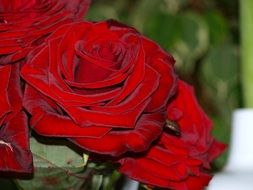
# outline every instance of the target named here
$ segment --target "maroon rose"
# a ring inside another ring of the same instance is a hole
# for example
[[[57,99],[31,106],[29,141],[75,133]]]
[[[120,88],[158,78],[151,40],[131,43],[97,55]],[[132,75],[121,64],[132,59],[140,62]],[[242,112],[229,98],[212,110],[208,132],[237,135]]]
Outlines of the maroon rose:
[[[211,122],[199,106],[196,100],[191,87],[182,81],[179,81],[179,88],[177,94],[169,103],[167,113],[170,125],[176,125],[175,122],[179,126],[181,133],[180,135],[175,135],[174,131],[169,128],[169,131],[164,131],[161,137],[149,150],[146,154],[132,157],[125,157],[119,160],[120,166],[119,171],[134,179],[149,185],[173,189],[188,190],[202,189],[207,185],[211,178],[211,177],[207,172],[210,167],[210,163],[224,150],[225,145],[216,141],[211,134]]]
[[[166,118],[166,105],[168,100],[174,93],[176,85],[176,76],[174,72],[174,59],[157,45],[140,34],[134,29],[113,21],[94,23],[85,22],[69,24],[62,27],[49,37],[45,46],[40,47],[33,52],[33,58],[22,68],[22,75],[27,84],[24,100],[24,106],[32,116],[31,123],[32,128],[38,133],[45,136],[60,137],[65,137],[87,150],[102,154],[117,156],[128,151],[138,152],[146,150],[153,141],[159,137],[163,128]]]
[[[48,35],[54,31],[61,25],[75,21],[81,20],[87,9],[91,0],[10,0],[0,0],[0,64],[7,64],[11,62],[14,62],[23,58],[33,49],[37,46],[41,44]]]
[[[27,118],[25,114],[22,110],[22,93],[20,88],[19,67],[18,63],[11,66],[0,66],[0,98],[1,96],[0,103],[1,107],[0,108],[0,156],[1,154],[0,163],[0,171],[9,172],[26,172],[24,173],[32,172],[33,168],[32,161],[32,155],[29,148]]]

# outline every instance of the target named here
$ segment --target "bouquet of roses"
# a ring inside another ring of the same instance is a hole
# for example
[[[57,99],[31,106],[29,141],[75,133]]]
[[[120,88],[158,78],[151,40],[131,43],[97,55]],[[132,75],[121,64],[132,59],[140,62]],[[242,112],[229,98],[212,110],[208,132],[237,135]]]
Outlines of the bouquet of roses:
[[[70,177],[78,177],[78,183],[91,180],[90,176],[94,175],[93,170],[86,167],[92,163],[111,163],[103,169],[109,169],[114,165],[119,172],[150,187],[160,187],[181,190],[203,189],[211,179],[209,172],[210,164],[224,149],[225,145],[216,141],[211,135],[212,123],[199,106],[196,100],[192,87],[178,78],[175,72],[173,57],[154,42],[141,34],[135,29],[113,20],[97,22],[82,21],[90,3],[90,0],[0,0],[0,155],[0,173],[11,177],[22,176],[32,173],[31,177],[25,182],[21,180],[19,184],[32,183],[33,178],[38,177],[40,158],[54,160],[60,157],[73,158],[63,163],[71,165],[78,162],[71,151],[78,149],[78,156],[82,158],[79,153],[84,154],[86,161],[76,173],[58,165]],[[49,189],[50,185],[56,189],[61,183],[56,175],[52,176],[43,177],[44,189]],[[49,150],[50,144],[61,143],[64,139],[65,148],[70,147],[69,152],[57,152],[57,148]],[[85,189],[83,185],[76,186],[70,179],[68,188],[62,187],[58,189]],[[38,145],[38,140],[46,142],[47,149],[43,152],[43,147]],[[51,166],[46,169],[54,170]],[[36,189],[33,185],[30,189]]]

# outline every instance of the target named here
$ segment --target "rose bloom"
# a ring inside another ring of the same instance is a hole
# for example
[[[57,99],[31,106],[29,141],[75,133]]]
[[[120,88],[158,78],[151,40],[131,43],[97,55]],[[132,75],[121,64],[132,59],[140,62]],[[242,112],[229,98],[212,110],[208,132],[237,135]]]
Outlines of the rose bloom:
[[[60,28],[51,35],[43,46],[36,49],[32,54],[32,59],[22,68],[22,76],[27,83],[24,98],[24,106],[32,116],[31,126],[38,134],[53,137],[65,137],[81,147],[92,152],[117,156],[129,151],[137,152],[146,150],[153,141],[158,138],[162,131],[166,120],[166,105],[168,100],[175,92],[177,80],[174,70],[174,59],[156,44],[143,36],[134,29],[113,21],[106,21],[97,23],[83,22],[66,25]]]
[[[27,118],[25,114],[22,110],[22,93],[20,87],[19,64],[13,64],[11,67],[10,65],[4,66],[0,66],[0,98],[1,96],[0,103],[0,156],[1,154],[0,163],[0,171],[3,172],[26,172],[24,173],[32,172],[33,168],[32,161],[32,154],[29,148]]]
[[[33,49],[37,46],[41,44],[48,35],[54,31],[60,26],[67,23],[79,20],[81,20],[88,7],[90,0],[0,0],[0,64],[7,64],[11,62],[14,62],[23,58]]]
[[[216,141],[211,134],[211,122],[199,106],[195,98],[192,88],[187,84],[181,81],[179,81],[178,91],[176,95],[169,103],[167,111],[167,115],[169,120],[178,124],[181,134],[177,136],[171,128],[165,129],[160,139],[154,143],[147,153],[141,155],[129,157],[124,157],[119,160],[120,166],[119,171],[136,180],[149,185],[178,190],[200,190],[207,186],[211,178],[208,172],[210,168],[210,162],[214,160],[224,149],[225,145]]]

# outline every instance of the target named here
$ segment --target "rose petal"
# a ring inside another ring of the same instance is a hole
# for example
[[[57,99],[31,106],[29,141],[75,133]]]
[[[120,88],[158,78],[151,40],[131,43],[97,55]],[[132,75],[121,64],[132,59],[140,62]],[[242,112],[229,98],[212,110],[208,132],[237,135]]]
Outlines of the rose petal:
[[[117,156],[122,154],[127,151],[131,151],[138,152],[146,150],[149,146],[160,134],[162,129],[161,127],[163,124],[163,117],[159,114],[147,114],[142,116],[139,120],[134,130],[118,131],[111,131],[104,136],[100,138],[75,138],[69,139],[74,143],[90,151],[103,154],[109,154],[113,156]]]

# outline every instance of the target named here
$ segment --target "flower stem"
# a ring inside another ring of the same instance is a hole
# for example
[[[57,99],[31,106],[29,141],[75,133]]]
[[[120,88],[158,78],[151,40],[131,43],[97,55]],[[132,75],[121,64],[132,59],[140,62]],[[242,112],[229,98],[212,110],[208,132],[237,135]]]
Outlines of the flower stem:
[[[253,108],[253,10],[253,1],[251,0],[240,0],[240,20],[241,42],[241,75],[243,99],[244,103],[244,107],[248,108],[251,107]]]

